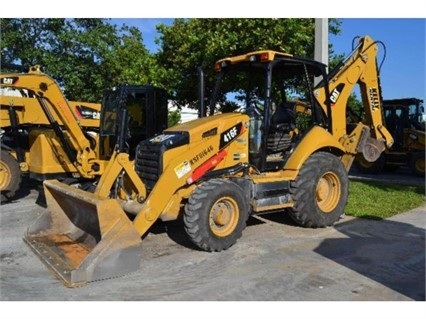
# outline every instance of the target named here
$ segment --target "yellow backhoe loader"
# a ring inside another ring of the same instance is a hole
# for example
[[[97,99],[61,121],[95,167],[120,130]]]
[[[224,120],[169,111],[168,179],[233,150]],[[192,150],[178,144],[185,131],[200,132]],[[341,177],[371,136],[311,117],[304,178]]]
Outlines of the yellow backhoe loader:
[[[116,142],[116,125],[100,135],[101,103],[67,101],[55,80],[40,71],[40,66],[32,66],[28,73],[9,73],[0,75],[0,123],[1,129],[0,186],[2,203],[12,197],[19,188],[22,175],[27,175],[31,178],[40,181],[53,178],[72,183],[93,179],[101,174],[110,156],[111,148]],[[109,111],[128,106],[133,120],[128,133],[132,137],[128,141],[131,150],[135,148],[134,142],[161,132],[167,125],[167,95],[164,90],[150,86],[135,86],[125,85],[106,91],[103,102]]]
[[[348,172],[356,154],[362,152],[368,160],[375,161],[384,150],[392,145],[393,139],[382,123],[381,91],[376,57],[379,43],[366,36],[360,38],[352,53],[328,75],[322,63],[285,53],[263,50],[222,59],[216,62],[217,81],[212,93],[208,116],[168,128],[161,134],[138,143],[133,161],[123,149],[123,134],[121,134],[114,152],[94,192],[87,192],[56,181],[44,181],[48,208],[28,229],[23,239],[65,285],[71,287],[128,273],[140,268],[142,239],[156,220],[168,221],[183,217],[185,231],[195,246],[206,251],[219,251],[229,248],[240,238],[250,215],[275,211],[289,214],[298,224],[307,227],[325,227],[333,224],[342,217],[348,197]],[[346,108],[348,97],[357,83],[360,87],[367,120],[351,126],[346,125]],[[200,85],[200,115],[207,113],[203,104],[204,88]],[[122,121],[121,132],[126,131],[126,121]],[[124,111],[114,116],[127,117]],[[234,112],[221,112],[232,108]]]
[[[393,171],[402,166],[408,166],[414,175],[425,178],[425,128],[423,100],[416,98],[403,98],[399,99],[383,100],[383,106],[385,122],[386,127],[394,137],[395,141],[391,149],[384,151],[376,161],[372,162],[366,161],[361,154],[355,158],[354,165],[360,172],[370,174],[379,174],[385,171]]]

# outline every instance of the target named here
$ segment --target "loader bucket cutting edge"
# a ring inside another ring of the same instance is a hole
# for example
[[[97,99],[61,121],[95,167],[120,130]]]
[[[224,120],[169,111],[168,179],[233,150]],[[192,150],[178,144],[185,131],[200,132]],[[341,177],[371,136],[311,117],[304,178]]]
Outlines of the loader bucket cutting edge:
[[[120,206],[115,200],[101,197],[95,194],[83,191],[56,181],[44,181],[44,188],[47,205],[47,209],[28,229],[23,239],[38,256],[66,286],[71,287],[83,285],[88,282],[120,276],[137,270],[140,266],[142,241],[139,234]]]

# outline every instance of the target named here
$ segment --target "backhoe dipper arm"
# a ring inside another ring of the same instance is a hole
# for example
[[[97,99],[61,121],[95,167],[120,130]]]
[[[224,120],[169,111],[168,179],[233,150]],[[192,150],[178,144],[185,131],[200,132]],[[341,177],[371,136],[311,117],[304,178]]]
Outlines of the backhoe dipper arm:
[[[34,68],[30,73],[20,74],[4,74],[0,75],[0,87],[4,88],[8,87],[12,88],[30,90],[34,93],[42,106],[44,112],[50,123],[61,141],[68,156],[83,177],[90,178],[94,176],[94,168],[100,165],[94,165],[97,157],[82,129],[79,122],[55,80]],[[66,130],[66,134],[58,123],[62,123]],[[75,149],[76,155],[72,154]]]
[[[315,93],[318,101],[325,113],[332,117],[332,125],[331,133],[343,142],[347,140],[347,102],[356,84],[358,84],[360,88],[365,115],[365,122],[359,125],[367,126],[370,130],[370,136],[378,142],[383,143],[388,148],[392,146],[393,142],[393,138],[383,124],[382,107],[382,98],[377,60],[378,45],[369,36],[359,38],[358,44],[349,56],[333,70],[328,74],[330,96],[328,102],[325,93],[324,82],[320,82],[316,88]],[[327,110],[328,105],[330,106],[331,115]]]

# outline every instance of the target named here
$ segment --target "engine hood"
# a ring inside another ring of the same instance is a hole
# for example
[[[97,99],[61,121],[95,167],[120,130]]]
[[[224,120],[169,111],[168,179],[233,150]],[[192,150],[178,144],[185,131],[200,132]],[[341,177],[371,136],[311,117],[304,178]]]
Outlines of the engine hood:
[[[245,114],[235,112],[229,113],[219,114],[207,117],[197,119],[181,124],[174,126],[163,131],[163,134],[169,135],[180,134],[184,134],[188,136],[190,142],[197,142],[209,137],[219,134],[229,127],[235,124],[249,121],[249,117]]]

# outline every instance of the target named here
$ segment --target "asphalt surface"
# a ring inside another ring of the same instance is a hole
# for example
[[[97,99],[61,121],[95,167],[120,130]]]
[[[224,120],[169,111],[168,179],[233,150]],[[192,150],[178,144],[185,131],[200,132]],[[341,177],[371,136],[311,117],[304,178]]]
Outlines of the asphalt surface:
[[[0,206],[0,301],[7,301],[425,301],[425,250],[426,204],[420,207],[385,220],[373,220],[359,219],[347,216],[332,227],[320,229],[309,229],[298,227],[283,213],[267,214],[251,218],[240,240],[228,250],[218,253],[208,253],[196,250],[185,236],[181,221],[156,223],[143,241],[142,261],[139,270],[126,276],[91,283],[79,288],[66,288],[48,270],[21,239],[27,228],[45,209],[35,204],[38,194],[37,188],[29,184],[15,201]],[[402,172],[400,177],[391,176],[388,181],[412,184],[424,184],[424,180]],[[350,179],[372,178],[357,174]]]

